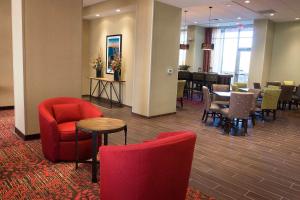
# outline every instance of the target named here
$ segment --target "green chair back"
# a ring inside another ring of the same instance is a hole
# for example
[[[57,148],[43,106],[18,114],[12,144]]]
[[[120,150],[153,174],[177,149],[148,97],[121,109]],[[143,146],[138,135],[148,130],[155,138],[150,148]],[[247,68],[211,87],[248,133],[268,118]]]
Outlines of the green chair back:
[[[239,91],[239,88],[247,88],[247,83],[243,83],[237,82],[233,84],[232,85],[232,90],[235,91]]]
[[[295,84],[295,82],[293,81],[283,81],[283,85],[294,86]]]
[[[274,89],[266,88],[264,91],[261,107],[262,110],[276,110],[277,108],[279,97],[280,97],[281,89]]]
[[[177,94],[177,98],[183,98],[184,94],[184,89],[186,82],[185,80],[178,80]]]

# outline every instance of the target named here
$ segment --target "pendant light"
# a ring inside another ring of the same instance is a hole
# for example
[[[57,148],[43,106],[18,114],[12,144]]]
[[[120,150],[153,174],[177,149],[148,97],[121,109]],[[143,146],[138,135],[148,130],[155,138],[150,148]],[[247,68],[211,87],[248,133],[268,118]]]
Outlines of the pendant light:
[[[202,44],[202,50],[210,51],[214,49],[214,44],[205,42],[203,43]],[[209,10],[210,8],[209,23],[209,30],[211,27],[210,26],[211,18],[212,8],[210,5]]]
[[[188,43],[187,40],[187,36],[186,36],[184,41],[183,44],[180,44],[180,49],[184,49],[185,50],[189,49],[189,44],[186,43]],[[184,21],[184,26],[186,29],[186,31],[188,31],[187,26],[186,20],[187,22],[186,17],[188,11],[186,9],[184,12],[184,19],[185,23]]]

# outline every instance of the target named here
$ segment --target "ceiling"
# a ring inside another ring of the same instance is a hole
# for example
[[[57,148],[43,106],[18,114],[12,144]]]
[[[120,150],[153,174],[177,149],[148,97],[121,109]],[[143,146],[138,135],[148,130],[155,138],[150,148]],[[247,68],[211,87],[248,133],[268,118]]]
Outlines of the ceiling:
[[[212,10],[211,25],[214,26],[219,26],[231,24],[245,24],[252,23],[252,20],[257,19],[268,18],[276,22],[280,22],[291,21],[295,20],[295,18],[300,17],[300,0],[251,0],[248,4],[244,2],[246,0],[158,0],[161,2],[169,4],[178,7],[183,8],[183,25],[184,23],[184,10],[187,10],[187,25],[196,25],[209,26],[209,6],[213,6]],[[84,6],[91,5],[106,0],[83,0]],[[276,15],[272,16],[268,14],[262,14],[258,12],[266,10],[274,10]]]

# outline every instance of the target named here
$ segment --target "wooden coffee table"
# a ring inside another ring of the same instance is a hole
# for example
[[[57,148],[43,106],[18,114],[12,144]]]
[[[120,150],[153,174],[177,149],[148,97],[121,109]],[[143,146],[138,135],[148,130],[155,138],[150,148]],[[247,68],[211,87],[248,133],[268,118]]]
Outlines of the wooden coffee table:
[[[127,127],[126,123],[122,120],[110,118],[90,118],[92,119],[88,119],[82,120],[76,123],[76,127],[75,138],[76,144],[75,148],[76,152],[76,168],[77,170],[79,161],[78,136],[78,131],[82,131],[86,133],[91,133],[92,135],[92,182],[96,183],[97,181],[97,164],[98,142],[98,135],[100,134],[104,135],[104,145],[108,145],[108,134],[109,134],[117,132],[124,131],[125,135],[125,146],[127,143]],[[88,161],[84,161],[82,162],[86,162]]]

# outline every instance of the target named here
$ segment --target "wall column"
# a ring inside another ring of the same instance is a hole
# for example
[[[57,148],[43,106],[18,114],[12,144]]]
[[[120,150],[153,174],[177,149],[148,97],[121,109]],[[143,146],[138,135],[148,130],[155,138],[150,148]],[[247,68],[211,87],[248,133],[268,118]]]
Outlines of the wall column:
[[[82,0],[12,0],[13,59],[14,77],[15,126],[25,137],[39,133],[38,112],[37,106],[42,101],[48,98],[61,96],[80,97],[81,93],[81,50],[82,18]]]

